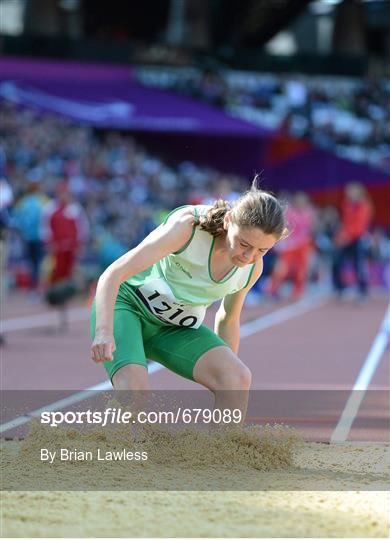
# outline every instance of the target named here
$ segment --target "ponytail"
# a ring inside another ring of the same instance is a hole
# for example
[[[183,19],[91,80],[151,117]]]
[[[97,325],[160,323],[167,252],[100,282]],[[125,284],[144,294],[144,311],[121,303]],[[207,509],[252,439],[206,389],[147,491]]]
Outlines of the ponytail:
[[[227,212],[231,210],[231,214],[232,222],[241,227],[255,227],[261,229],[265,234],[275,236],[278,241],[288,236],[289,232],[287,226],[285,215],[285,209],[282,203],[272,194],[259,188],[260,174],[256,174],[249,190],[245,193],[231,206],[229,202],[222,199],[217,200],[204,216],[196,217],[195,224],[215,237],[223,236],[226,232],[224,228],[224,218]]]
[[[201,216],[195,217],[195,225],[199,225],[199,229],[206,231],[214,237],[222,236],[225,232],[224,225],[224,218],[226,214],[231,208],[230,202],[220,199],[215,201],[214,205],[209,209],[205,215]]]

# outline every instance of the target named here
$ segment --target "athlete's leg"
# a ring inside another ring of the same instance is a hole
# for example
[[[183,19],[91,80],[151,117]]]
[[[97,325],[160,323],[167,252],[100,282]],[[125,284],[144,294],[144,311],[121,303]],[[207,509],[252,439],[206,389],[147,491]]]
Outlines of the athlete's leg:
[[[212,391],[215,397],[215,408],[220,409],[240,409],[242,421],[245,419],[251,382],[251,373],[249,369],[228,346],[220,346],[209,350],[202,355],[194,366],[193,373],[194,380]]]
[[[143,343],[142,324],[140,318],[123,299],[118,297],[114,309],[114,337],[116,348],[113,354],[113,360],[105,362],[103,364],[111,380],[115,390],[149,390],[147,364]],[[96,307],[94,302],[91,309],[91,336],[93,339],[95,334],[96,314]]]
[[[146,409],[150,391],[147,368],[138,364],[127,364],[117,370],[112,377],[112,383],[115,390],[115,396],[118,401],[129,407],[133,414],[136,414],[141,411]]]
[[[146,367],[138,364],[127,364],[117,370],[112,377],[112,383],[115,390],[136,390],[145,391],[150,389],[148,377],[148,371]]]
[[[145,350],[147,357],[157,361],[178,374],[202,385],[213,392],[215,396],[215,407],[222,409],[241,409],[243,421],[247,410],[248,393],[251,382],[251,375],[249,370],[239,359],[219,336],[203,324],[199,329],[192,329],[175,326],[161,328],[159,333],[152,338],[145,341]]]

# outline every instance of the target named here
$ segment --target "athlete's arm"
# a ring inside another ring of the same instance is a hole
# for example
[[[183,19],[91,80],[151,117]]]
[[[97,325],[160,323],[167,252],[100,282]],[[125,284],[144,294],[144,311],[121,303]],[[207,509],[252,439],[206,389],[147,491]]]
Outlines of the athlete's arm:
[[[115,350],[115,344],[113,336],[113,311],[120,284],[127,279],[141,272],[169,254],[180,250],[190,239],[193,229],[194,220],[191,208],[184,208],[171,216],[166,224],[161,225],[153,231],[137,246],[118,259],[107,268],[99,279],[96,294],[96,319],[95,338],[91,348],[92,358],[95,362],[112,360],[112,354]]]
[[[238,353],[240,338],[240,316],[246,295],[261,275],[263,268],[263,262],[260,258],[254,270],[249,283],[245,288],[233,294],[228,295],[224,297],[216,314],[215,319],[214,331],[225,341],[236,354]]]

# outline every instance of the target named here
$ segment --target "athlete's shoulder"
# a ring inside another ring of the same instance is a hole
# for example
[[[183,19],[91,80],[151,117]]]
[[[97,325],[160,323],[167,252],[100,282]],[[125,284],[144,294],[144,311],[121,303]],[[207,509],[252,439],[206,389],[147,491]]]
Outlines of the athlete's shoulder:
[[[173,226],[178,226],[183,227],[187,229],[192,229],[195,224],[195,219],[196,213],[194,210],[194,206],[190,205],[187,206],[179,207],[170,212],[164,221],[163,225],[167,224]]]

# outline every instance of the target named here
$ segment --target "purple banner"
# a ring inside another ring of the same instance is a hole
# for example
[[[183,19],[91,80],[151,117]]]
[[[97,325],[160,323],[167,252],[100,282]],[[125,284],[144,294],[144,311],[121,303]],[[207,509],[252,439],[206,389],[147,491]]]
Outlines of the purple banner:
[[[59,63],[22,60],[0,59],[0,97],[21,105],[38,107],[43,110],[58,113],[78,121],[102,128],[114,128],[138,131],[148,131],[196,133],[260,137],[268,132],[240,120],[231,118],[219,110],[205,104],[161,90],[144,87],[135,82],[130,68],[70,63]]]
[[[353,180],[372,185],[381,185],[390,181],[390,175],[365,165],[339,158],[332,153],[305,143],[306,148],[277,159],[269,159],[270,150],[278,136],[268,130],[228,116],[218,109],[200,102],[162,90],[144,87],[135,82],[133,69],[129,66],[121,66],[13,58],[0,58],[0,98],[22,106],[36,107],[43,111],[52,112],[95,127],[128,130],[136,133],[141,142],[157,154],[179,161],[190,160],[215,167],[225,172],[241,174],[250,179],[256,172],[264,171],[264,185],[270,189],[307,190],[325,190],[340,187]]]

